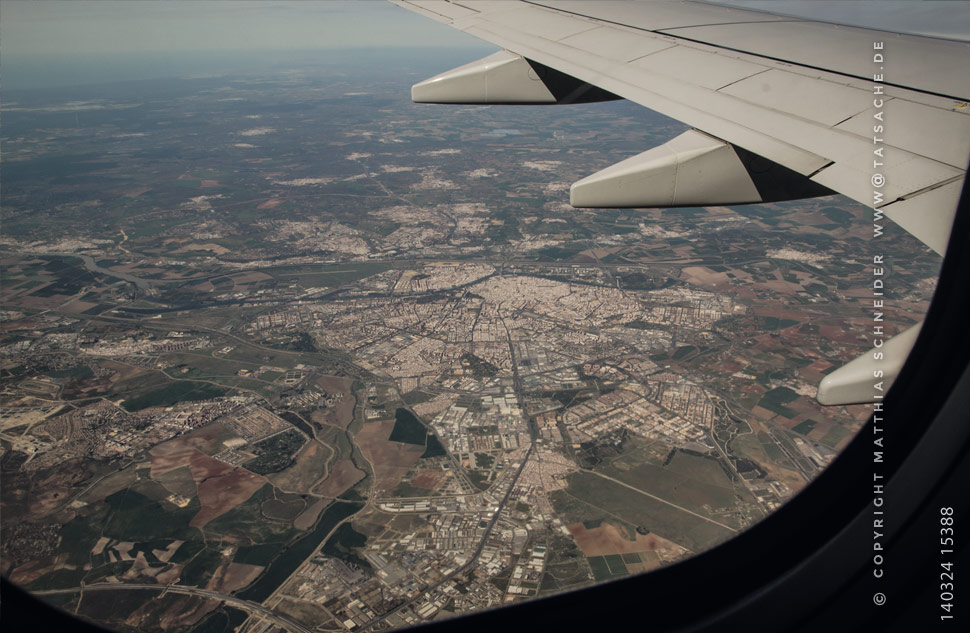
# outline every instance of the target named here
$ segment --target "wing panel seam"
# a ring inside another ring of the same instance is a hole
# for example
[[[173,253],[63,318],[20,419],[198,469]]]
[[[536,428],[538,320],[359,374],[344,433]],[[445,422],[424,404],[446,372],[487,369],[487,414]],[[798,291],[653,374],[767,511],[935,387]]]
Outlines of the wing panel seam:
[[[897,202],[904,201],[911,199],[928,192],[934,190],[965,178],[966,174],[957,175],[912,192],[899,196],[898,198],[883,205],[877,208],[884,209]]]
[[[697,24],[693,24],[684,26],[668,27],[663,29],[651,30],[651,32],[662,33],[667,33],[674,30],[681,29],[715,26],[729,26],[749,24],[764,24],[767,22],[762,20],[758,21],[724,22],[719,23]],[[770,21],[771,24],[784,23],[800,23],[811,22],[811,20],[788,19],[784,20],[774,20]],[[640,29],[643,30],[650,30],[648,29]]]
[[[812,65],[736,48],[712,43],[668,32],[664,30],[652,30],[601,18],[594,17],[580,13],[542,4],[532,0],[520,0],[527,4],[589,20],[636,30],[641,32],[667,36],[687,42],[708,46],[790,65],[863,81],[871,82],[873,78]],[[882,80],[880,84],[924,94],[965,102],[970,101],[970,97],[962,97],[914,87]],[[783,22],[798,23],[825,23],[816,21],[803,20]],[[691,25],[692,28],[704,25]]]
[[[765,68],[764,70],[756,72],[754,74],[739,78],[713,90],[720,91],[742,81],[746,80],[772,70],[771,68]]]

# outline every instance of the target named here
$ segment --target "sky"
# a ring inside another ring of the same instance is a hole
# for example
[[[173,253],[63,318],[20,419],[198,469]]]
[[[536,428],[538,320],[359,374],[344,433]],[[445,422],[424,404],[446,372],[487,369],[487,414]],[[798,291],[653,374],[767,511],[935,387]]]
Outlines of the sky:
[[[217,70],[216,66],[259,60],[259,55],[284,55],[289,52],[347,48],[428,47],[490,51],[496,47],[381,0],[1,0],[0,5],[0,81],[5,89],[181,75],[190,70],[201,72]],[[945,36],[970,33],[970,2],[916,2],[909,0],[872,0],[864,1],[721,0],[728,4],[889,29],[904,29]]]
[[[136,52],[257,50],[313,49],[387,45],[398,46],[432,45],[447,46],[466,44],[475,39],[381,0],[45,0],[39,1],[3,0],[0,16],[0,30],[4,51],[24,56],[47,56]]]
[[[318,60],[334,49],[361,48],[380,51],[392,47],[464,49],[486,55],[496,47],[381,0],[4,0],[0,2],[0,86],[6,89],[39,88],[233,72],[276,62]]]
[[[943,38],[970,41],[970,3],[965,0],[712,0],[724,4],[844,24],[891,31],[898,31]]]

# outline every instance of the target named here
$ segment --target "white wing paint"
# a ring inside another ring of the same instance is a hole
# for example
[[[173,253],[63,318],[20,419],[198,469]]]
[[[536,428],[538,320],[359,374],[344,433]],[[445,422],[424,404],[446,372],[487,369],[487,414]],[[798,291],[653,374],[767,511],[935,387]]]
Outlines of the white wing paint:
[[[626,207],[695,206],[795,199],[839,192],[887,216],[939,254],[945,252],[970,153],[970,43],[852,27],[686,0],[391,0],[399,5],[502,47],[506,51],[415,85],[415,101],[455,103],[566,103],[625,98],[692,126],[695,130],[575,183],[570,191],[573,205]],[[820,384],[818,400],[826,405],[873,401],[871,352],[830,375]],[[891,340],[894,353],[878,364],[890,385],[915,341],[917,327]]]

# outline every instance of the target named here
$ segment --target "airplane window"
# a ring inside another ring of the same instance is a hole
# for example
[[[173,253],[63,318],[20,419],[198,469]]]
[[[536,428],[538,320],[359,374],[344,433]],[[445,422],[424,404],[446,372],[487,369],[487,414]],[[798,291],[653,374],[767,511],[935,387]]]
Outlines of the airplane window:
[[[0,348],[3,575],[56,607],[116,631],[367,631],[406,626],[659,569],[731,539],[788,501],[829,464],[871,414],[871,404],[823,406],[816,399],[818,382],[873,347],[873,256],[881,256],[884,303],[878,336],[888,339],[921,321],[935,287],[941,257],[889,220],[874,239],[871,209],[840,195],[764,204],[582,210],[569,205],[569,184],[686,132],[689,126],[626,101],[549,108],[412,104],[410,85],[493,51],[480,48],[388,48],[219,56],[207,67],[189,56],[148,71],[133,57],[88,77],[81,61],[68,77],[42,75],[43,66],[7,60],[4,70]]]

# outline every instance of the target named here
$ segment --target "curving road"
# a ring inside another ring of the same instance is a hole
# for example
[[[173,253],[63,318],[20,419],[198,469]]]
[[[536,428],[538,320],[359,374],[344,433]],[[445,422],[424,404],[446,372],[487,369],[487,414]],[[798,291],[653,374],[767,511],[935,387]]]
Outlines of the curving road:
[[[104,590],[153,590],[163,593],[176,593],[199,596],[220,601],[224,603],[244,610],[252,614],[257,614],[293,633],[312,633],[312,631],[284,616],[280,615],[258,603],[251,602],[240,598],[194,587],[175,585],[137,584],[121,584],[103,583],[65,589],[58,589],[35,591],[35,595],[49,595]]]

